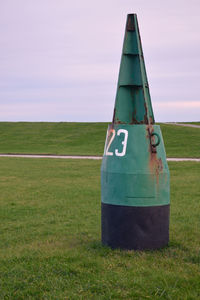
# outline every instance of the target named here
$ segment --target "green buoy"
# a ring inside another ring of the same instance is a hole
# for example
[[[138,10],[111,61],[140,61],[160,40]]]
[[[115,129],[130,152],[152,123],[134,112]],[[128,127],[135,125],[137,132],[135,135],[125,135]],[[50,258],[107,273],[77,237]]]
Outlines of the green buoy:
[[[109,125],[106,138],[105,147],[102,163],[101,170],[102,243],[113,248],[144,250],[161,248],[167,245],[169,240],[170,185],[169,180],[169,171],[166,159],[166,155],[161,131],[159,126],[155,124],[145,66],[136,14],[128,14],[127,19],[118,82],[114,112],[112,124]]]

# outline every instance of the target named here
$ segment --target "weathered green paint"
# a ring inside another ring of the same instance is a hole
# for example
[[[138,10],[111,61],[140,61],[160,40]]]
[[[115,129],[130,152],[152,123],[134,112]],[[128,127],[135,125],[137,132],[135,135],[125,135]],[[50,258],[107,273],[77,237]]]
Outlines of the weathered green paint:
[[[157,153],[152,153],[149,135],[149,125],[135,125],[115,124],[109,126],[108,133],[107,144],[112,136],[113,128],[117,134],[118,129],[123,129],[127,130],[128,134],[126,153],[124,156],[116,156],[115,153],[116,148],[120,154],[123,150],[123,146],[122,143],[124,139],[124,134],[116,135],[109,148],[109,153],[113,153],[113,155],[104,155],[101,168],[102,176],[101,182],[102,186],[102,202],[109,204],[129,206],[152,206],[169,204],[169,172],[167,163],[165,158],[166,154],[165,153],[162,135],[160,130],[160,126],[156,125],[151,125],[150,127],[153,132],[159,135],[160,139],[160,144],[156,147]],[[154,142],[152,143],[156,143],[157,136]]]
[[[143,124],[154,123],[154,117],[152,109],[151,100],[149,91],[149,87],[145,68],[144,59],[138,25],[137,18],[135,14],[131,14],[133,15],[128,15],[127,20],[123,47],[120,67],[117,90],[115,105],[114,123],[137,124]]]
[[[113,120],[113,124],[109,125],[102,165],[102,202],[119,205],[141,206],[169,204],[169,173],[164,145],[160,128],[158,125],[154,125],[154,119],[148,85],[139,33],[138,24],[136,15],[128,15],[119,75]],[[126,152],[124,156],[119,156],[115,155],[115,148],[120,153],[123,149],[122,143],[124,138],[124,134],[117,135],[118,129],[125,129],[128,133]],[[115,136],[107,151],[114,155],[107,155],[106,150],[113,135],[113,130],[115,130]],[[159,136],[161,141],[157,147],[151,146],[155,144]]]

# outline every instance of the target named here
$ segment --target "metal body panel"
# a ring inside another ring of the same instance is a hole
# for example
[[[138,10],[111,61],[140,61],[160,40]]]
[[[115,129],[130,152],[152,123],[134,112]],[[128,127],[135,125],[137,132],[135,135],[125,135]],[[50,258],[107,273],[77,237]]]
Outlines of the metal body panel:
[[[169,170],[168,168],[162,135],[160,130],[160,126],[156,125],[151,125],[151,130],[160,137],[160,143],[156,148],[157,152],[152,154],[149,133],[149,125],[130,125],[116,124],[109,126],[106,142],[105,150],[102,162],[101,173],[102,195],[102,202],[107,204],[133,206],[152,206],[169,204]],[[119,154],[123,152],[124,145],[123,144],[125,133],[121,132],[119,136],[117,133],[122,129],[127,131],[127,140],[126,151],[122,157],[115,154],[117,149]],[[107,149],[109,143],[113,136],[113,132],[115,132],[114,138],[109,146],[109,149]],[[110,154],[106,155],[106,150]]]
[[[102,211],[102,243],[114,249],[114,248],[142,250],[146,249],[151,250],[163,247],[167,245],[169,240],[169,221],[170,205],[143,207],[122,206],[106,204],[102,203],[101,207]]]

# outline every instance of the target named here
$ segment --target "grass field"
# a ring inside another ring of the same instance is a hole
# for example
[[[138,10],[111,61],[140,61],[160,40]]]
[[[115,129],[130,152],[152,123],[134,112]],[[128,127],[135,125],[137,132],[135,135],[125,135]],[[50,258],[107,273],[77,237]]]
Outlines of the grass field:
[[[168,157],[200,157],[200,129],[198,128],[184,127],[182,126],[170,125],[161,124],[162,135],[163,135],[166,150],[167,156]]]
[[[188,124],[199,125],[200,127],[200,122],[179,122],[182,123]]]
[[[40,153],[51,154],[88,155],[102,155],[103,151],[107,127],[107,123],[47,123],[27,122],[12,123],[0,122],[0,153],[21,153],[42,154]]]
[[[58,160],[44,159],[0,158],[0,214],[1,222],[0,229],[1,233],[0,244],[0,299],[137,299],[200,299],[200,251],[199,244],[200,208],[199,203],[200,195],[199,184],[200,164],[187,162],[183,163],[170,163],[171,179],[171,208],[170,241],[169,247],[161,250],[143,252],[112,250],[100,244],[100,161],[80,160]]]
[[[0,122],[0,153],[20,153],[43,154],[55,154],[78,155],[102,155],[103,151],[107,127],[107,123],[28,123],[19,122],[19,123]],[[200,157],[200,128],[193,128],[161,124],[162,134],[163,134],[167,155],[169,157]]]

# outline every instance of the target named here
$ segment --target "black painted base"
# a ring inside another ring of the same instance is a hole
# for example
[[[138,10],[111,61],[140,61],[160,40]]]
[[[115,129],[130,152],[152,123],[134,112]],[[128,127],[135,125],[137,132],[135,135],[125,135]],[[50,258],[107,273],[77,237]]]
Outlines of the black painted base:
[[[101,217],[102,221],[102,243],[112,248],[118,248],[130,250],[132,249],[136,250],[155,249],[161,248],[167,245],[169,241],[169,223],[170,205],[143,207],[122,206],[106,204],[102,203],[102,213]]]

